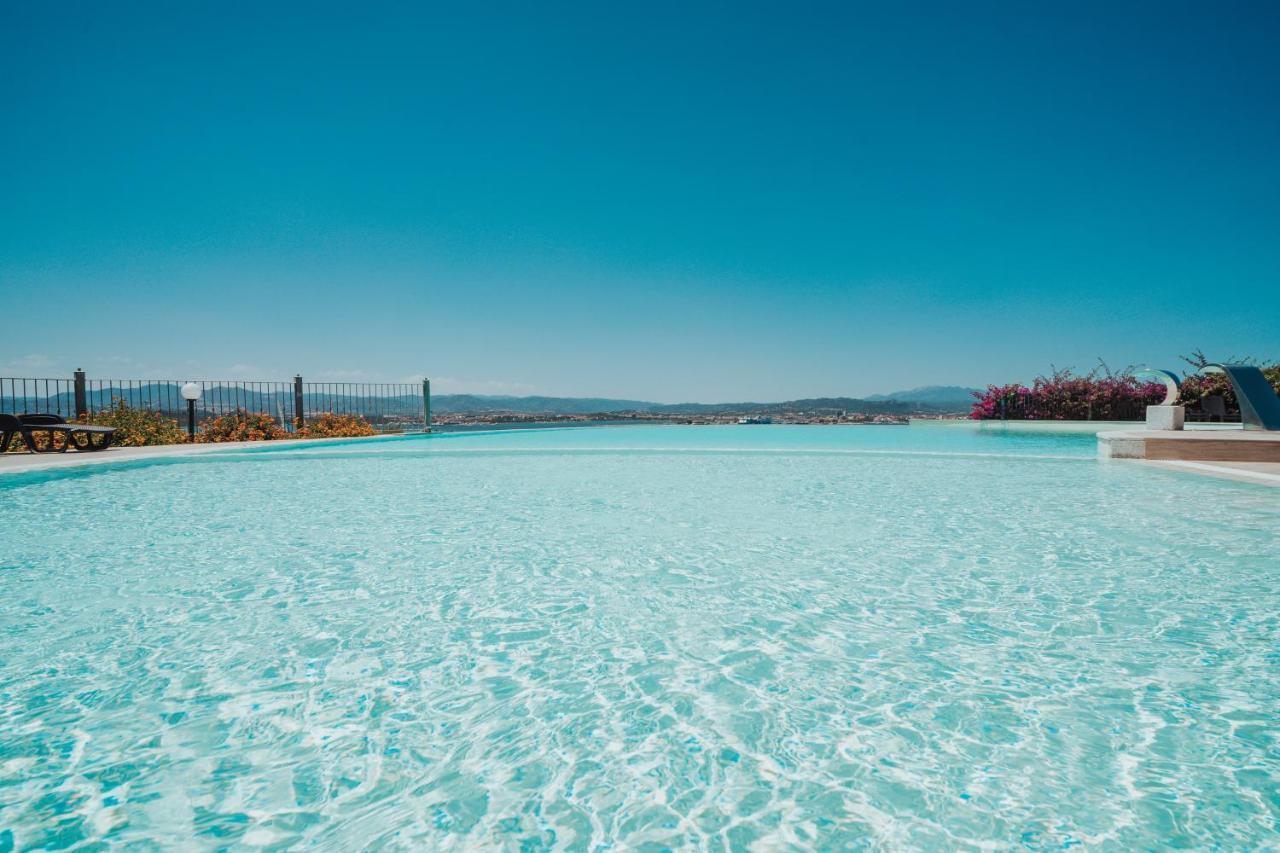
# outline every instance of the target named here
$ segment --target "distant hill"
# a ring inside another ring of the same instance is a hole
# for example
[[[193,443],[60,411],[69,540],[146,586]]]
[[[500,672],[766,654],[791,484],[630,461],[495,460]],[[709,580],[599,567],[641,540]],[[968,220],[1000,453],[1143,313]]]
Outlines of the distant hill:
[[[434,412],[472,414],[502,412],[521,414],[556,414],[560,415],[631,412],[676,415],[707,415],[719,413],[758,414],[779,414],[787,412],[860,412],[870,414],[908,414],[915,411],[946,411],[932,404],[891,399],[871,400],[844,397],[832,398],[813,398],[771,403],[751,402],[661,404],[654,402],[600,398],[519,397],[470,395],[433,395],[432,406]]]
[[[879,395],[872,395],[866,398],[871,401],[893,401],[913,403],[933,408],[968,410],[974,402],[973,393],[979,389],[956,386],[924,386],[918,388]]]
[[[895,401],[869,401],[855,398],[840,397],[836,398],[812,398],[770,403],[748,402],[705,404],[701,403],[667,404],[653,404],[648,410],[656,413],[702,415],[720,413],[761,414],[780,414],[789,412],[834,413],[843,411],[873,414],[905,414],[911,411],[910,405]]]

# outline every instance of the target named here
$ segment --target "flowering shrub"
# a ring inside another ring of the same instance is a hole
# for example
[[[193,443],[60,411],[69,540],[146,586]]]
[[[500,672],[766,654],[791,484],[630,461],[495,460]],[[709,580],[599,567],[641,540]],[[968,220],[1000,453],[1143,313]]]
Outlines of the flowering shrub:
[[[358,415],[341,415],[330,413],[326,413],[312,419],[306,426],[299,430],[297,435],[301,437],[315,438],[324,437],[360,437],[376,435],[375,429],[362,417]]]
[[[1161,402],[1166,394],[1164,384],[1140,380],[1128,375],[1099,378],[1093,374],[1078,376],[1067,370],[1058,370],[1047,376],[1037,377],[1030,388],[1018,384],[988,387],[985,392],[975,392],[976,401],[970,416],[976,419],[1060,420],[1137,420],[1145,417],[1145,406]]]
[[[232,413],[205,420],[201,423],[197,441],[203,443],[214,443],[244,441],[258,441],[287,439],[291,437],[289,433],[280,427],[268,413],[251,413],[241,409]]]
[[[1026,387],[1016,383],[1007,385],[988,385],[985,392],[974,392],[975,401],[970,414],[971,418],[980,420],[1009,418],[1012,412],[1021,412],[1025,410],[1024,400],[1032,391]],[[1011,416],[1017,419],[1018,415]]]
[[[176,420],[152,410],[133,408],[125,400],[116,398],[109,409],[77,419],[77,423],[112,427],[116,429],[112,441],[113,446],[140,446],[184,443],[188,437]]]
[[[975,392],[975,401],[970,416],[974,419],[1051,420],[1142,420],[1145,416],[1145,406],[1162,402],[1166,392],[1164,384],[1140,380],[1128,374],[1116,375],[1106,371],[1101,377],[1097,370],[1085,375],[1077,375],[1068,370],[1054,370],[1051,375],[1037,377],[1030,388],[1019,384],[988,386],[985,392]],[[1193,412],[1204,397],[1214,395],[1223,397],[1228,417],[1239,417],[1239,409],[1229,379],[1223,374],[1192,374],[1181,382],[1181,402]],[[1280,395],[1280,362],[1260,367],[1276,391]]]

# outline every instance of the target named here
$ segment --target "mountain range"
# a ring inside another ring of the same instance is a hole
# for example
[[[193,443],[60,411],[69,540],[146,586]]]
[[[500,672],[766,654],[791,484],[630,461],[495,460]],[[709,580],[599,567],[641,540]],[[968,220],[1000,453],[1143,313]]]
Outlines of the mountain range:
[[[961,386],[923,386],[913,389],[877,395],[870,395],[866,399],[870,401],[900,401],[947,407],[958,406],[966,410],[974,403],[974,395],[980,390]]]
[[[439,413],[473,414],[503,412],[523,414],[553,414],[564,415],[621,412],[703,415],[715,413],[776,414],[787,412],[824,412],[853,411],[871,414],[907,414],[913,412],[947,413],[968,411],[972,404],[972,389],[955,386],[930,386],[913,390],[863,398],[811,398],[769,403],[749,402],[663,404],[639,400],[534,396],[528,397],[470,395],[432,395],[432,410]]]

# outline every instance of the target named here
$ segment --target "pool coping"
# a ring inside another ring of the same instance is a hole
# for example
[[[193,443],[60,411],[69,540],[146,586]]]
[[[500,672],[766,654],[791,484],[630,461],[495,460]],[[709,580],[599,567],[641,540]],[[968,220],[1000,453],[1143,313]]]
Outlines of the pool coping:
[[[402,434],[355,437],[293,439],[274,441],[251,441],[202,444],[182,444],[135,447],[113,447],[103,451],[91,452],[68,451],[64,453],[29,454],[0,454],[0,476],[15,474],[152,460],[157,459],[200,456],[212,453],[249,450],[261,452],[291,448],[393,441],[422,436],[428,433],[416,432]]]

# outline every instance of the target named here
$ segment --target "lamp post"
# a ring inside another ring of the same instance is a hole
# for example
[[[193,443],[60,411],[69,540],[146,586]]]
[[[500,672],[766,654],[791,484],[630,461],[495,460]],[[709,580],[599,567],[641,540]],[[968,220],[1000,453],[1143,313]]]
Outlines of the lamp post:
[[[188,382],[181,387],[181,394],[187,402],[188,416],[188,430],[189,440],[194,442],[195,432],[195,404],[201,395],[201,389],[200,385],[194,382]]]

